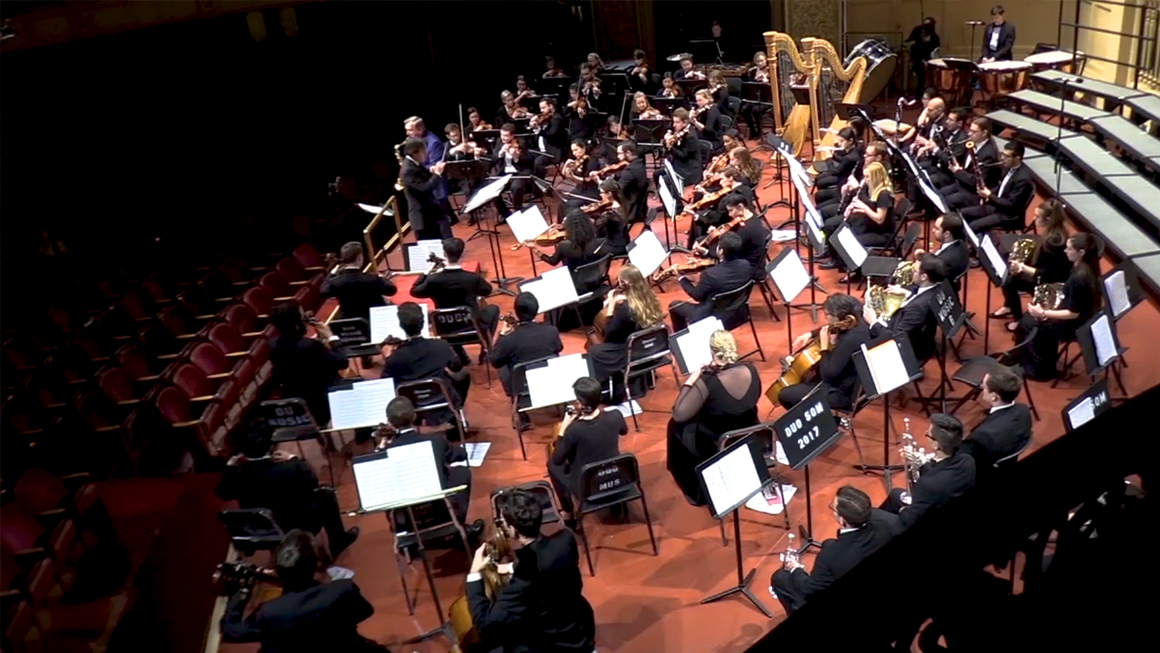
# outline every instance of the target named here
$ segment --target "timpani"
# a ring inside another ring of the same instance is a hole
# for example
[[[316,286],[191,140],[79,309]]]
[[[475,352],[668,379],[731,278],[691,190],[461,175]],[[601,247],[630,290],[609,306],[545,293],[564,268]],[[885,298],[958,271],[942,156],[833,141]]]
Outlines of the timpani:
[[[981,86],[986,96],[991,98],[1015,92],[1026,88],[1034,65],[1025,61],[996,61],[978,64]]]
[[[969,67],[963,67],[969,60],[950,58],[929,59],[925,64],[927,84],[936,90],[941,97],[948,100],[951,106],[964,106],[970,103],[972,93]],[[948,62],[964,65],[949,65]]]
[[[1085,53],[1060,50],[1032,54],[1023,60],[1034,68],[1032,72],[1038,72],[1046,70],[1056,70],[1068,74],[1081,74],[1086,58]]]

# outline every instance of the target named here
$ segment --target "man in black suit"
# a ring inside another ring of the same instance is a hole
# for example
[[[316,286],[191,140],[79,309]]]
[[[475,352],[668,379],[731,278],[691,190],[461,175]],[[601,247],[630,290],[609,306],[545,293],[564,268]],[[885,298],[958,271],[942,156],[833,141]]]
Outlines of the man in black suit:
[[[699,184],[702,178],[703,162],[698,133],[691,123],[688,110],[679,108],[673,111],[671,135],[666,135],[665,143],[673,168],[683,181],[685,187]],[[677,139],[676,135],[687,129],[684,135]]]
[[[559,162],[568,142],[568,131],[564,119],[557,111],[556,99],[551,98],[542,98],[539,103],[541,114],[532,118],[535,124],[532,128],[536,144],[535,149],[547,153],[547,157],[540,155],[536,156],[534,163],[534,169],[537,177],[546,178],[546,169],[548,165]]]
[[[973,149],[968,148],[962,164],[952,160],[949,165],[955,179],[950,184],[939,189],[949,207],[953,210],[976,207],[980,204],[978,189],[980,184],[987,188],[994,188],[998,186],[1002,172],[999,165],[997,149],[992,139],[992,122],[984,117],[975,117],[969,125],[967,142],[972,143]],[[975,173],[976,161],[983,178],[979,180]]]
[[[739,236],[741,242],[738,257],[748,262],[757,280],[763,278],[765,273],[764,264],[770,230],[766,226],[761,218],[754,213],[751,202],[742,191],[727,195],[723,202],[730,222],[740,220],[731,230]]]
[[[499,315],[499,307],[494,305],[480,307],[479,298],[489,296],[494,288],[481,274],[464,270],[460,264],[465,248],[464,240],[457,238],[450,238],[443,241],[443,247],[446,258],[446,264],[440,272],[419,275],[411,291],[412,297],[432,299],[439,310],[466,306],[471,308],[485,334],[489,336],[494,333]]]
[[[548,537],[541,534],[542,507],[535,495],[521,490],[515,490],[501,495],[499,525],[505,536],[519,546],[515,551],[516,560],[511,580],[494,598],[488,598],[481,572],[488,563],[487,546],[477,548],[467,580],[466,592],[474,623],[485,645],[483,650],[530,651],[590,653],[595,650],[595,622],[592,607],[582,595],[583,584],[579,568],[579,552],[573,533],[565,528]]]
[[[407,339],[394,346],[388,345],[384,347],[384,362],[382,378],[392,378],[396,384],[424,380],[438,381],[447,388],[454,409],[461,411],[471,384],[470,376],[460,357],[446,341],[436,338],[423,338],[422,333],[426,319],[420,306],[412,302],[406,302],[398,307],[398,321]],[[447,410],[428,412],[430,425],[445,424],[453,420],[454,416]]]
[[[279,335],[271,351],[274,383],[281,386],[283,398],[300,398],[305,401],[316,423],[324,428],[331,421],[327,392],[328,388],[338,381],[340,371],[347,369],[348,361],[345,355],[333,348],[338,339],[325,324],[320,322],[313,324],[318,335],[317,339],[306,337],[306,325],[301,309],[297,304],[287,303],[275,308],[269,322],[278,330]]]
[[[984,420],[972,430],[964,443],[965,450],[974,457],[978,476],[981,480],[994,471],[995,462],[1020,451],[1032,438],[1032,416],[1029,406],[1014,403],[1022,389],[1022,381],[1019,375],[1009,367],[998,365],[987,373],[982,380],[980,399],[988,406],[988,413]]]
[[[244,614],[253,587],[248,583],[231,596],[221,622],[221,632],[225,640],[235,642],[261,642],[261,653],[288,653],[302,651],[324,650],[357,653],[386,652],[386,648],[359,635],[356,625],[374,615],[374,608],[362,595],[357,585],[349,579],[319,583],[316,579],[319,563],[313,538],[302,530],[290,530],[274,552],[275,570],[283,585],[282,595],[259,605],[247,619]]]
[[[515,134],[515,126],[509,123],[501,126],[501,135],[496,144],[492,159],[493,171],[498,175],[512,175],[525,178],[512,179],[507,187],[513,204],[511,209],[500,199],[496,198],[496,207],[502,218],[506,218],[513,211],[520,211],[527,196],[535,193],[535,186],[529,177],[533,175],[535,163],[531,154]]]
[[[685,329],[689,324],[711,316],[714,312],[711,298],[721,293],[738,289],[753,279],[753,270],[749,262],[741,257],[742,239],[737,233],[729,232],[720,237],[717,251],[720,262],[702,272],[699,279],[695,285],[689,278],[683,275],[679,279],[680,285],[693,301],[673,301],[669,307],[674,332]],[[717,315],[728,328],[731,315]]]
[[[490,356],[490,363],[499,370],[500,379],[506,394],[510,397],[512,392],[511,381],[512,367],[518,364],[558,355],[563,348],[558,329],[552,325],[536,322],[535,319],[539,311],[538,301],[532,293],[520,293],[516,298],[514,304],[515,317],[519,323],[514,326],[505,321],[497,332]]]
[[[402,163],[401,176],[408,207],[409,220],[419,239],[437,239],[450,235],[450,225],[436,197],[436,189],[443,188],[441,175],[444,168],[444,162],[434,163],[429,171],[421,164],[426,158],[426,146],[422,140],[408,138],[403,145],[404,159]]]
[[[814,563],[813,572],[806,572],[798,557],[792,555],[785,558],[783,567],[772,575],[770,589],[782,604],[788,615],[800,608],[813,594],[823,590],[885,544],[902,529],[900,520],[895,514],[873,509],[869,496],[851,485],[845,485],[839,489],[830,507],[836,518],[839,528],[837,537],[823,542]]]
[[[723,148],[723,136],[725,129],[721,113],[714,101],[711,93],[706,89],[701,89],[694,93],[697,105],[696,116],[690,114],[692,124],[698,131],[702,139],[710,142],[714,154],[719,153]]]
[[[992,23],[985,28],[983,44],[981,62],[986,63],[997,61],[1012,60],[1012,52],[1016,36],[1015,26],[1005,21],[1005,11],[1003,5],[996,5],[991,8]]]
[[[939,248],[931,253],[945,263],[947,276],[956,292],[959,290],[961,277],[969,269],[970,263],[969,251],[966,243],[962,217],[958,213],[950,212],[942,215],[935,220],[932,230],[932,238],[940,244]],[[920,259],[926,250],[919,248],[914,251],[916,261]]]
[[[622,191],[628,204],[632,211],[631,216],[635,221],[642,221],[646,218],[648,198],[648,188],[649,184],[644,161],[639,158],[639,154],[636,144],[631,141],[626,141],[617,146],[617,157],[620,162],[628,162],[627,167],[618,173],[616,180],[621,186]]]
[[[375,450],[380,451],[428,441],[431,445],[442,488],[448,489],[462,485],[468,486],[464,490],[451,494],[448,499],[459,523],[464,525],[469,539],[477,538],[483,533],[484,522],[480,518],[470,524],[466,522],[470,499],[472,476],[469,465],[452,465],[467,460],[466,452],[461,445],[453,445],[440,433],[421,433],[414,425],[416,418],[414,405],[406,397],[396,397],[387,404],[386,415],[391,433],[383,433]]]
[[[888,512],[898,514],[904,528],[908,528],[930,510],[939,507],[973,487],[976,479],[976,460],[963,449],[963,424],[953,416],[936,412],[925,435],[935,443],[934,459],[920,467],[920,477],[914,486],[913,493],[897,488],[892,491],[880,508]]]
[[[1025,225],[1025,217],[1026,211],[1034,195],[1035,187],[1031,172],[1022,164],[1025,148],[1023,144],[1015,141],[1011,141],[1006,144],[999,158],[1004,172],[997,189],[979,188],[978,197],[985,203],[981,205],[965,208],[960,212],[967,219],[970,226],[978,235],[996,227],[1010,231],[1021,231]]]
[[[942,188],[951,184],[954,179],[950,172],[952,161],[960,167],[966,159],[966,148],[962,145],[968,138],[967,121],[970,113],[964,108],[956,108],[949,111],[943,125],[943,130],[936,140],[934,148],[928,150],[929,156],[920,161],[920,165],[926,170],[935,188]]]
[[[880,318],[868,303],[863,309],[863,317],[871,327],[871,337],[876,338],[904,335],[908,338],[915,356],[921,365],[936,353],[935,338],[938,326],[936,314],[932,306],[935,296],[934,290],[946,277],[946,263],[927,252],[919,260],[917,276],[918,285],[913,293],[897,287],[891,287],[891,291],[908,294],[901,306],[887,319]]]
[[[384,296],[393,296],[397,291],[395,284],[383,276],[363,272],[364,262],[362,245],[356,242],[348,242],[340,248],[339,257],[343,267],[322,284],[321,293],[323,297],[335,297],[339,303],[339,317],[346,319],[360,318],[369,321],[369,308],[387,305]]]

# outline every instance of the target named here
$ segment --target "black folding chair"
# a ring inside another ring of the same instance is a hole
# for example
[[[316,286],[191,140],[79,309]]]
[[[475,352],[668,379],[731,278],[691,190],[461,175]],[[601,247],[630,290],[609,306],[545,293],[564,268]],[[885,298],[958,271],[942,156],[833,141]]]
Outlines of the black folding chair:
[[[908,257],[921,232],[921,226],[912,222],[906,230],[901,243],[896,249],[897,256],[890,256],[870,255],[864,262],[860,270],[864,278],[868,281],[872,279],[888,279],[892,277],[899,263]],[[868,250],[885,251],[885,248],[867,248]]]
[[[527,461],[526,449],[520,425],[520,413],[525,412],[531,409],[531,400],[526,381],[526,367],[557,357],[555,356],[547,356],[536,360],[519,363],[512,366],[510,383],[511,395],[512,424],[517,433],[523,459]]]
[[[720,293],[709,299],[713,308],[712,314],[722,318],[725,329],[731,331],[746,323],[750,324],[757,348],[756,352],[750,352],[740,357],[739,361],[755,353],[759,354],[763,362],[766,358],[760,340],[756,330],[749,305],[749,298],[755,283],[751,280],[737,289]]]
[[[623,376],[627,401],[631,410],[633,399],[631,385],[634,380],[647,376],[654,376],[656,371],[668,365],[673,372],[674,380],[679,388],[680,382],[670,348],[670,334],[668,325],[663,322],[655,326],[635,332],[629,336],[626,344],[627,350],[627,361]],[[635,411],[631,411],[635,430],[640,431]],[[609,380],[609,393],[611,397],[613,380]]]
[[[467,306],[453,308],[437,309],[432,313],[432,320],[436,335],[450,344],[454,347],[477,344],[481,346],[484,361],[490,352],[490,336],[485,333],[472,308]],[[489,387],[491,386],[491,365],[484,364]]]
[[[574,283],[581,288],[595,288],[578,296],[577,300],[560,308],[561,312],[565,310],[572,310],[576,316],[579,324],[583,327],[583,319],[580,308],[594,301],[602,301],[604,297],[611,289],[609,274],[613,254],[609,253],[597,260],[578,267],[572,272]],[[591,335],[592,329],[586,329],[586,335]]]
[[[284,533],[275,520],[271,510],[264,508],[224,510],[219,513],[219,518],[225,526],[235,548],[245,556],[251,556],[258,550],[274,550],[284,538]]]
[[[1033,327],[1024,340],[1005,351],[986,356],[975,357],[967,360],[950,376],[952,381],[961,383],[971,388],[967,393],[956,401],[949,413],[953,415],[967,402],[975,399],[981,394],[983,378],[989,372],[999,365],[1009,365],[1016,360],[1020,352],[1030,346],[1038,331],[1038,327]],[[1031,394],[1028,382],[1020,368],[1014,368],[1020,377],[1029,406],[1036,420],[1040,419]]]
[[[465,440],[467,433],[467,423],[461,407],[455,405],[449,390],[443,380],[431,378],[401,383],[395,386],[396,396],[405,397],[411,401],[415,409],[416,417],[432,416],[437,418],[439,414],[450,412],[452,420],[459,432],[460,438]],[[447,423],[435,424],[428,422],[428,426],[442,426]]]
[[[577,512],[577,528],[584,546],[590,574],[595,576],[590,547],[583,524],[583,517],[588,514],[616,506],[639,500],[642,506],[655,557],[659,555],[659,550],[652,526],[640,477],[639,464],[635,456],[629,452],[609,459],[588,464],[581,470],[581,495]]]
[[[559,499],[551,483],[544,480],[538,480],[517,485],[500,488],[493,491],[490,496],[493,518],[498,521],[501,514],[499,503],[500,498],[506,493],[516,490],[522,490],[536,496],[543,510],[541,524],[564,523],[561,514],[562,510]]]

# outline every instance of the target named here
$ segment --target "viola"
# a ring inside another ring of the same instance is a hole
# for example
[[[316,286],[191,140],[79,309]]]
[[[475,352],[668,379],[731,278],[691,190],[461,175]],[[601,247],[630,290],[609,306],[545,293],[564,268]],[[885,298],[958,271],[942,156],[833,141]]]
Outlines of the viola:
[[[626,161],[622,161],[614,164],[611,164],[589,174],[589,177],[595,178],[604,176],[611,173],[620,171],[626,168],[630,163]]]
[[[703,270],[713,266],[716,262],[712,259],[706,258],[689,257],[685,263],[677,264],[654,273],[654,280],[658,282],[662,281],[670,277]]]

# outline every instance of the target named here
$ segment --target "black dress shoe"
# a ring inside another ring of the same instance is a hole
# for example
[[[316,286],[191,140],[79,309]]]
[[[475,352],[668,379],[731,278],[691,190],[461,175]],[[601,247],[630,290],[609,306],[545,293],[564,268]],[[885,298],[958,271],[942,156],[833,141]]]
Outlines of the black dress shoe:
[[[826,270],[837,269],[839,266],[839,262],[835,260],[829,260],[817,264],[818,268]]]

